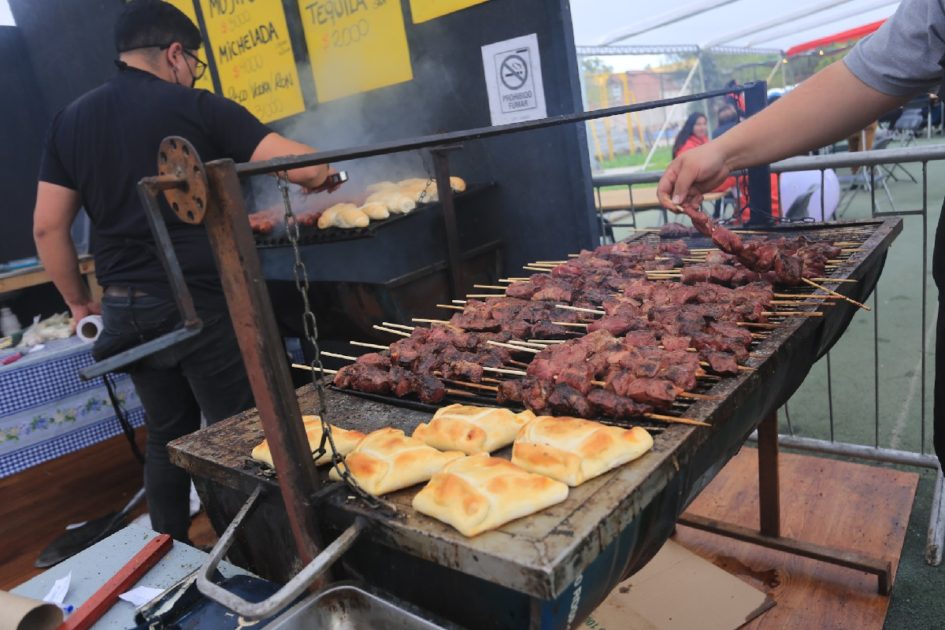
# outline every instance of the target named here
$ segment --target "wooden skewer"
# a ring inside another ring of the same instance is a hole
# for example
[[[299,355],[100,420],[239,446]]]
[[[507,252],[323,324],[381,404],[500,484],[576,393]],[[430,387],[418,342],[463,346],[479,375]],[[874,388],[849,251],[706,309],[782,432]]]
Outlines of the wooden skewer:
[[[825,282],[848,283],[853,284],[859,281],[855,279],[833,278],[828,277],[826,278],[811,278],[813,279],[802,278],[802,280],[806,282],[806,281],[810,280],[818,282]]]
[[[843,299],[842,296],[811,294],[801,293],[797,294],[787,293],[773,293],[773,298],[807,299],[832,300]]]
[[[526,341],[522,340],[511,339],[507,342],[511,344],[521,345],[533,348],[544,349],[544,345],[539,343]]]
[[[393,329],[378,325],[373,325],[373,328],[380,331],[389,333],[405,337],[410,337],[410,334],[403,331]]]
[[[559,265],[565,263],[569,261],[563,260],[553,260],[551,261],[536,261],[536,263],[541,264],[548,264]]]
[[[509,343],[505,343],[492,340],[488,340],[487,343],[488,344],[518,351],[527,352],[538,354],[540,350],[523,346],[517,346]]]
[[[476,397],[476,394],[469,392],[450,388],[446,388],[445,391],[448,394],[456,396],[465,397]]]
[[[647,413],[643,417],[673,424],[682,424],[694,426],[711,427],[711,425],[702,421],[689,418],[669,416],[659,414]]]
[[[357,357],[341,354],[331,352],[322,350],[320,354],[328,357],[335,358],[352,361],[356,361]]]
[[[491,372],[499,374],[504,374],[520,376],[525,376],[528,374],[524,371],[520,370],[513,370],[502,368],[495,368],[484,366],[481,368],[485,371]]]
[[[755,369],[747,366],[738,365],[737,367],[739,371],[751,372],[755,372]],[[699,364],[704,367],[708,367],[711,368],[711,366],[708,362],[700,361]]]
[[[412,331],[417,327],[407,325],[388,322],[382,322],[382,325],[387,327],[394,328],[402,329]]]
[[[547,273],[549,272],[549,270],[541,267],[536,267],[528,265],[526,265],[522,267],[524,269],[532,271]]]
[[[578,327],[587,328],[589,324],[583,323],[579,323],[561,322],[553,321],[550,323],[557,325],[568,327]]]
[[[824,291],[828,293],[839,297],[850,303],[855,305],[867,311],[871,311],[871,308],[859,302],[823,286],[807,278],[801,278],[805,283],[816,288]]]
[[[530,339],[528,342],[538,344],[556,344],[565,343],[567,340],[547,339]]]
[[[579,312],[602,315],[606,315],[606,312],[602,310],[579,307],[561,304],[556,304],[555,307],[561,309]]]
[[[389,346],[385,346],[383,345],[364,342],[354,341],[348,341],[351,345],[369,348],[384,350],[389,350]]]
[[[460,311],[464,311],[464,307],[456,305],[448,304],[435,304],[439,308]]]
[[[480,389],[486,391],[497,392],[499,387],[493,386],[482,385],[478,384],[464,381],[447,379],[438,376],[443,382],[471,388],[476,389]]]
[[[467,304],[467,300],[452,299],[451,302],[453,304]]]
[[[467,294],[466,297],[472,299],[486,299],[491,298],[504,297],[504,294]]]
[[[445,326],[449,326],[455,328],[449,321],[437,319],[419,318],[412,318],[412,322],[422,323],[426,323]]]
[[[492,285],[474,284],[472,287],[480,289],[494,289],[499,290],[504,292],[507,287],[503,286]]]
[[[310,371],[319,371],[319,368],[313,368],[312,366],[303,364],[292,363],[291,365],[293,368],[302,369]],[[336,374],[338,370],[329,369],[325,368],[321,368],[321,372],[327,374]]]
[[[503,381],[493,378],[484,376],[480,379],[484,382],[487,382],[492,383],[501,384]]]

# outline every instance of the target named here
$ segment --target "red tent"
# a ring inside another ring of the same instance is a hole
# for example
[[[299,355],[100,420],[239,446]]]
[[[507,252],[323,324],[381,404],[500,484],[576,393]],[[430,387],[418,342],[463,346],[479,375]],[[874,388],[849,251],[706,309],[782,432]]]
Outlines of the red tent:
[[[831,44],[844,42],[859,39],[877,30],[885,21],[885,19],[825,37],[794,46],[789,49],[785,53],[787,57],[793,56],[812,50],[823,48]]]

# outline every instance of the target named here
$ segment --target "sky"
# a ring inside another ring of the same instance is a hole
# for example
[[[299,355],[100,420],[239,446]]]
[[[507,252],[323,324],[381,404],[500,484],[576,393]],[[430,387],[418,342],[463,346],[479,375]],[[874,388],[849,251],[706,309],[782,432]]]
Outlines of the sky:
[[[0,0],[0,26],[5,26],[14,25],[14,21],[10,10],[9,5],[7,0]]]
[[[704,44],[714,39],[748,29],[757,24],[777,22],[777,26],[754,35],[741,37],[724,45],[785,49],[794,45],[860,26],[893,15],[898,2],[876,8],[883,0],[835,0],[833,8],[786,24],[784,17],[807,8],[831,4],[822,0],[800,0],[795,3],[783,3],[770,0],[735,0],[729,4],[708,12],[635,36],[619,43],[629,45]],[[599,44],[601,38],[627,27],[632,27],[664,13],[701,3],[697,0],[662,0],[658,2],[644,2],[640,0],[570,0],[576,42],[578,46]],[[635,60],[631,58],[611,58],[607,61],[618,70],[642,67],[654,59],[641,57]]]

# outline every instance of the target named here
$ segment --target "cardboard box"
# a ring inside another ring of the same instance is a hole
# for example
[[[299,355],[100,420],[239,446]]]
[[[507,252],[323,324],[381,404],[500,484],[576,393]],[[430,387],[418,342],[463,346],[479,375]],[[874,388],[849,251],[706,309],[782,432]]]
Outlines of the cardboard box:
[[[765,594],[670,540],[644,568],[617,587],[583,624],[584,628],[596,630],[689,630],[696,627],[702,630],[732,630],[740,627],[774,606],[774,601]]]

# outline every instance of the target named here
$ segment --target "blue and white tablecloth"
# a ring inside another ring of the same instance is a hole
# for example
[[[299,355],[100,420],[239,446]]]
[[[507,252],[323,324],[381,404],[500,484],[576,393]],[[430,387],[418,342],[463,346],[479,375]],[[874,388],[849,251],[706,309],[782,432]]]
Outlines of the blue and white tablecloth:
[[[48,342],[43,350],[29,354],[9,365],[0,367],[0,478],[4,477],[119,434],[121,429],[102,380],[82,381],[78,375],[78,370],[93,363],[89,346],[76,337]],[[144,421],[144,411],[128,375],[112,375],[118,399],[132,425],[141,426]]]

